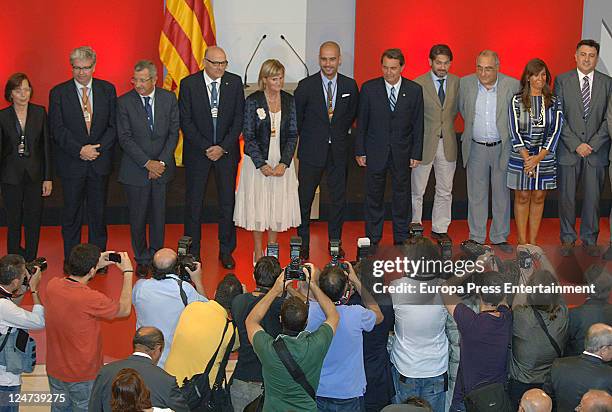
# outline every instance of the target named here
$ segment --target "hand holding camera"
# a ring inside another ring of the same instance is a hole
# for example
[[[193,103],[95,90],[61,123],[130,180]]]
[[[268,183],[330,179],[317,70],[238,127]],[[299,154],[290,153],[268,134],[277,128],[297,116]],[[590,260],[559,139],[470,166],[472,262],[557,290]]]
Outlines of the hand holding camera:
[[[183,267],[187,273],[188,273],[191,280],[194,283],[200,280],[201,280],[202,272],[202,267],[200,262],[194,260],[193,264],[195,267],[194,271],[193,269],[188,266]]]
[[[36,266],[33,274],[28,271],[28,273],[26,273],[26,277],[24,278],[24,282],[25,284],[25,279],[27,279],[30,289],[33,293],[38,291],[42,275],[42,271],[40,267]]]

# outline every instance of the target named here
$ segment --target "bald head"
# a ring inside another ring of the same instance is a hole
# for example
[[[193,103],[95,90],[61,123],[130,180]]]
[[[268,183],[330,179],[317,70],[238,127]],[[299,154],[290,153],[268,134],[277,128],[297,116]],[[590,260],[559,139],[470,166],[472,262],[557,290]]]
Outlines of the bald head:
[[[522,397],[520,402],[519,411],[530,412],[550,412],[552,409],[552,400],[545,392],[540,389],[530,389],[524,393]]]
[[[341,64],[340,46],[336,42],[332,41],[326,41],[320,46],[319,57],[319,64],[322,72],[324,76],[331,80],[337,75],[338,69]]]
[[[177,255],[175,251],[169,248],[164,248],[157,251],[153,257],[154,277],[158,277],[155,275],[163,275],[170,274],[175,272],[175,268],[177,261]]]
[[[582,412],[608,412],[612,411],[612,396],[605,391],[599,390],[590,390],[584,394],[579,405],[575,410]]]
[[[222,77],[225,72],[228,63],[227,58],[225,51],[221,48],[217,46],[211,46],[206,49],[203,63],[204,69],[206,73],[212,80],[216,80]]]
[[[337,43],[333,41],[325,41],[327,42],[322,43],[320,47],[320,52],[324,50],[325,49],[330,49],[334,51],[339,57],[341,53],[340,45]]]
[[[135,352],[140,352],[148,354],[151,357],[154,364],[158,362],[164,349],[164,345],[165,345],[163,333],[158,328],[145,326],[137,329],[133,339],[133,347]]]
[[[595,323],[588,330],[585,339],[585,351],[598,355],[606,362],[612,361],[612,326],[602,323]]]

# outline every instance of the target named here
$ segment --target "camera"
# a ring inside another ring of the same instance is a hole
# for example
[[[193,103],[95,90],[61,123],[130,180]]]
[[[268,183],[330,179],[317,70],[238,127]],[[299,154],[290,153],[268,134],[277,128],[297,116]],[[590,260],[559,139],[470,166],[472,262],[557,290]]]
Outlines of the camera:
[[[474,259],[474,260],[486,253],[487,249],[485,246],[473,240],[469,239],[461,242],[460,247],[463,252],[467,254],[469,258]]]
[[[112,252],[114,253],[109,253],[107,259],[109,261],[117,263],[121,263],[121,255],[118,253],[116,253]]]
[[[32,261],[25,263],[25,267],[29,275],[24,277],[23,284],[28,287],[29,283],[29,276],[31,276],[36,272],[36,268],[40,268],[40,271],[43,272],[47,269],[48,265],[47,264],[47,259],[44,257],[38,257]]]
[[[350,271],[349,270],[349,265],[341,260],[340,252],[341,246],[341,241],[338,239],[330,239],[329,244],[330,242],[330,247],[329,251],[331,258],[331,262],[326,266],[331,267],[339,267],[346,272]]]
[[[451,260],[453,255],[452,245],[452,241],[450,239],[446,238],[441,238],[443,239],[438,239],[438,245],[439,247],[442,260]]]
[[[363,238],[359,238],[357,241],[357,261],[360,261],[369,257],[370,255],[371,247],[371,243],[369,238],[365,237]]]
[[[418,223],[410,223],[409,228],[408,240],[409,239],[415,239],[423,237],[423,235],[424,229],[422,225]]]
[[[525,250],[519,250],[517,254],[519,267],[522,269],[529,269],[532,267],[533,261],[533,257],[529,251]]]
[[[292,237],[290,241],[290,261],[289,265],[285,268],[284,277],[285,281],[290,280],[299,280],[304,281],[307,279],[303,270],[305,266],[302,263],[300,256],[302,241],[300,237]],[[306,266],[307,270],[310,270],[309,267]]]
[[[197,266],[194,256],[191,254],[191,250],[192,238],[188,236],[184,236],[179,239],[178,243],[177,252],[177,274],[181,280],[189,282],[191,279],[189,273],[184,269],[187,268],[192,271],[196,270]]]
[[[266,251],[266,256],[270,256],[275,257],[278,261],[279,257],[279,247],[278,243],[268,243]]]

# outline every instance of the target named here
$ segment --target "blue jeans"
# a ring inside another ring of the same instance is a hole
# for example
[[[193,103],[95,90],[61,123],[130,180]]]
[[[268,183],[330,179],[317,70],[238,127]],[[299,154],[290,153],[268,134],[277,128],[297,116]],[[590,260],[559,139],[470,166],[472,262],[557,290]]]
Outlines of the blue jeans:
[[[19,403],[11,403],[11,400],[16,400],[11,398],[10,394],[16,395],[20,393],[21,388],[20,384],[15,386],[0,386],[0,412],[17,412],[19,409]]]
[[[48,375],[48,379],[51,393],[61,395],[65,398],[65,402],[54,403],[51,407],[51,412],[87,412],[90,397],[94,382],[95,380],[79,382],[65,382]]]
[[[392,372],[394,385],[396,393],[393,402],[397,404],[401,404],[412,396],[421,398],[429,402],[434,412],[444,412],[446,396],[445,374],[428,378],[410,378],[401,376],[398,370],[393,365]]]
[[[316,399],[317,404],[317,408],[319,412],[365,412],[364,396],[352,398],[346,399],[342,399],[323,397],[317,396]]]

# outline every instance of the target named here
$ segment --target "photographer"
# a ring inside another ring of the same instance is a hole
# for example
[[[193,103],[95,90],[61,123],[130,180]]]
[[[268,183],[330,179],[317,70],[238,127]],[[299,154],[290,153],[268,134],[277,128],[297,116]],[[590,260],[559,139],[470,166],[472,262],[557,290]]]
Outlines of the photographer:
[[[30,275],[26,269],[24,259],[20,255],[10,254],[0,258],[0,334],[0,342],[4,341],[6,335],[11,327],[11,333],[17,333],[17,328],[28,329],[41,329],[45,327],[44,310],[38,295],[38,290],[41,278],[40,268],[36,267],[34,274]],[[5,406],[9,393],[19,394],[21,387],[21,375],[14,374],[6,371],[6,365],[0,365],[0,390],[2,402]],[[34,305],[31,312],[24,309],[19,306],[27,289],[24,282],[27,278],[32,295]],[[2,411],[18,411],[18,407],[3,406]]]
[[[363,352],[363,332],[368,332],[383,321],[384,317],[377,303],[363,286],[349,262],[342,262],[347,265],[347,271],[340,266],[327,266],[321,273],[318,280],[319,287],[328,298],[335,304],[341,320],[323,364],[319,386],[317,393],[317,406],[320,411],[363,411],[365,407],[364,402],[364,395],[366,388],[366,382]],[[310,302],[307,330],[312,331],[316,330],[325,319],[325,315],[320,304],[316,302]],[[347,305],[351,292],[351,285],[360,294],[365,307],[354,305]]]
[[[101,320],[109,320],[130,316],[132,301],[132,285],[133,267],[127,252],[119,252],[119,262],[109,260],[111,251],[101,253],[98,246],[91,244],[79,244],[72,248],[68,261],[68,277],[53,277],[48,283],[43,297],[46,303],[47,362],[46,367],[51,393],[66,397],[64,405],[53,404],[51,411],[64,410],[71,407],[73,411],[87,411],[91,391],[98,372],[103,363]],[[115,300],[91,288],[87,285],[95,276],[97,270],[115,265],[121,271],[123,283],[119,300]]]
[[[245,321],[249,340],[262,365],[262,375],[264,379],[265,395],[263,410],[296,411],[317,411],[317,405],[313,395],[319,385],[323,361],[339,322],[338,312],[331,301],[318,286],[318,270],[311,264],[307,264],[309,270],[303,269],[310,287],[310,291],[318,301],[321,309],[325,315],[325,319],[315,331],[309,332],[305,330],[309,314],[308,306],[306,302],[297,297],[290,297],[282,304],[280,317],[283,333],[276,339],[266,333],[261,324],[273,301],[284,292],[286,284],[283,273],[277,278],[272,288],[253,308]],[[281,360],[275,347],[276,342],[281,342],[303,373],[305,379],[300,384],[293,378]],[[308,393],[306,387],[312,394]]]
[[[181,314],[188,304],[197,301],[204,302],[208,301],[202,282],[202,271],[200,262],[195,262],[196,267],[193,272],[188,268],[184,268],[195,287],[188,282],[181,279],[177,274],[179,272],[177,255],[175,251],[165,247],[154,254],[152,264],[152,278],[137,280],[132,293],[133,304],[136,312],[136,328],[144,326],[154,326],[162,331],[166,344],[157,366],[163,368],[172,344],[175,329]]]

